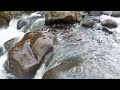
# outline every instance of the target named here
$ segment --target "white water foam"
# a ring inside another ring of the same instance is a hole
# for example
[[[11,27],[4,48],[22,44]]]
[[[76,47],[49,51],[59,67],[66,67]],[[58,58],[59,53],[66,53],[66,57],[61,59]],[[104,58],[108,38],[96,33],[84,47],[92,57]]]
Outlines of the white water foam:
[[[7,29],[3,28],[0,29],[0,46],[3,46],[5,42],[15,37],[18,37],[20,41],[20,39],[24,36],[24,33],[17,30],[16,28],[17,24],[16,26],[18,20],[12,19],[14,20],[11,20],[10,24],[9,22],[9,27]],[[0,79],[7,79],[9,77],[14,77],[10,74],[6,73],[6,72],[3,65],[4,65],[4,64],[7,59],[7,53],[6,53],[0,57]]]

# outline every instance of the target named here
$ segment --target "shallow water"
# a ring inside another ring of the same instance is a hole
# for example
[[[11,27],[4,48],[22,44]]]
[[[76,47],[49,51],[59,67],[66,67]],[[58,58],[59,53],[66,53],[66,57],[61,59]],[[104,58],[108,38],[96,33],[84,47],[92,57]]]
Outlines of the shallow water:
[[[111,19],[115,20],[118,24],[119,25],[117,28],[113,29],[108,29],[114,33],[112,34],[110,34],[101,30],[93,29],[88,29],[84,28],[79,25],[75,25],[75,27],[73,28],[70,29],[72,30],[68,33],[64,34],[57,34],[58,41],[59,45],[56,47],[54,55],[49,64],[46,68],[46,71],[50,69],[51,68],[53,68],[58,65],[63,61],[69,58],[75,57],[79,57],[82,58],[85,63],[83,66],[77,68],[80,68],[78,69],[73,69],[70,71],[60,75],[60,77],[62,77],[64,79],[68,78],[69,79],[109,79],[111,78],[116,79],[120,78],[120,42],[119,44],[120,38],[120,18],[115,18],[110,16],[102,15],[103,16],[99,17],[101,21],[105,20],[106,19]],[[36,76],[39,80],[39,75],[41,68],[37,73],[35,77],[36,79]],[[80,41],[75,40],[76,36],[80,36]],[[73,35],[68,38],[65,38],[68,34]],[[100,26],[100,24],[97,25]],[[70,34],[71,33],[73,34]]]

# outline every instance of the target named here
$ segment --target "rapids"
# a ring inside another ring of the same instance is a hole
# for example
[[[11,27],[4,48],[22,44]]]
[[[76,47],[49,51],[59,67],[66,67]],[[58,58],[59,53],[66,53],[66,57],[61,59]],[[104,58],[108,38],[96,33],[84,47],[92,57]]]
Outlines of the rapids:
[[[108,78],[119,79],[120,77],[120,18],[111,17],[110,15],[102,15],[98,17],[92,17],[94,18],[98,18],[102,21],[106,19],[112,19],[116,21],[118,25],[118,27],[114,29],[108,29],[114,33],[112,34],[110,34],[101,30],[97,29],[96,28],[100,26],[100,22],[95,28],[84,28],[80,25],[82,24],[75,24],[71,27],[69,32],[63,33],[62,31],[58,33],[57,34],[58,45],[56,46],[53,57],[52,58],[47,64],[47,65],[43,63],[36,73],[35,77],[32,79],[42,79],[43,74],[48,70],[58,65],[64,60],[69,59],[67,58],[79,57],[83,59],[84,61],[88,63],[82,68],[78,71],[73,70],[71,74],[71,72],[66,73],[69,74],[69,77],[67,77],[63,75],[64,78],[87,79],[87,78],[92,79],[110,79]],[[4,42],[5,42],[10,39],[15,37],[19,37],[19,40],[23,37],[25,33],[22,32],[22,30],[17,30],[17,21],[20,19],[12,19],[7,29],[3,28],[0,29],[0,46],[3,46]],[[14,75],[11,74],[6,72],[4,68],[4,64],[7,59],[7,53],[5,50],[4,56],[3,54],[0,58],[0,79],[5,79],[14,78]],[[42,17],[38,19],[30,26],[33,30],[34,29],[33,25],[41,25],[36,23],[40,23],[40,20],[42,24],[44,20],[44,17]],[[41,16],[40,13],[38,14],[38,12],[36,12],[29,15],[23,15],[19,18],[26,18],[34,16],[40,16]],[[70,37],[68,36],[67,38],[67,35],[70,35]],[[80,71],[81,73],[81,74],[79,73]],[[72,76],[75,75],[75,77]],[[82,71],[85,70],[84,72]]]

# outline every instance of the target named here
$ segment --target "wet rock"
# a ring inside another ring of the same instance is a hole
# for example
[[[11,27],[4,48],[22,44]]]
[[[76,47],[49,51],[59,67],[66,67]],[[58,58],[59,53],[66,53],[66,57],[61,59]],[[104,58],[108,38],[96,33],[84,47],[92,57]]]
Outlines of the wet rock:
[[[89,14],[93,16],[101,16],[102,15],[102,11],[88,11]]]
[[[37,31],[37,29],[44,29],[42,27],[44,24],[44,19],[42,19],[40,15],[35,15],[37,16],[31,16],[24,19],[20,19],[17,24],[17,29],[19,30],[22,28],[22,29],[22,31],[26,33],[26,32],[30,32]],[[23,29],[22,26],[23,27],[24,27]]]
[[[19,49],[18,51],[18,49],[19,45],[17,48],[14,49],[12,49],[9,51],[8,58],[9,62],[9,66],[13,74],[19,78],[29,78],[33,77],[35,72],[37,69],[39,63],[35,58],[33,53],[30,47],[29,46],[29,42],[30,41],[26,42],[22,45],[21,45],[21,49],[20,47]]]
[[[40,31],[44,29],[45,21],[45,19],[43,18],[39,18],[41,19],[37,19],[33,24],[30,31],[32,32],[35,31]]]
[[[4,51],[2,46],[0,46],[0,56],[4,54]]]
[[[111,16],[116,17],[120,17],[120,11],[113,11],[111,15]]]
[[[46,11],[45,18],[45,24],[50,25],[48,24],[59,23],[73,23],[74,22],[82,19],[82,15],[78,12],[74,11],[48,11],[47,13]]]
[[[19,39],[16,37],[17,38],[13,38],[9,40],[4,43],[4,46],[7,51],[11,48],[17,43]]]
[[[16,44],[15,45],[15,46],[11,48],[8,52],[8,58],[9,66],[11,71],[16,77],[21,78],[32,78],[35,74],[37,70],[41,65],[44,61],[44,59],[47,55],[48,54],[53,50],[53,44],[54,42],[52,38],[49,37],[52,37],[52,33],[51,35],[46,33],[38,32],[28,32],[30,33],[26,33],[22,40]],[[52,56],[49,56],[49,60],[51,57]]]
[[[116,28],[118,26],[116,21],[115,21],[112,19],[107,19],[102,22],[101,23],[102,26],[109,28]]]
[[[20,30],[23,26],[27,25],[28,22],[23,20],[19,20],[17,24],[17,29]]]
[[[95,23],[95,21],[91,20],[87,20],[83,22],[82,25],[83,27],[92,28],[94,27]]]
[[[66,73],[72,73],[72,71],[71,71],[72,69],[76,69],[77,70],[78,68],[77,67],[80,67],[82,64],[83,63],[82,59],[77,59],[75,58],[75,59],[66,60],[62,63],[59,65],[47,71],[46,73],[43,75],[43,79],[72,79],[72,77],[70,77],[69,76],[67,77]],[[73,78],[75,78],[73,77]]]
[[[6,71],[6,73],[9,73],[7,74],[11,73],[11,71],[9,67],[9,63],[7,59],[4,64],[3,65],[3,66]]]
[[[109,30],[108,29],[103,27],[102,30],[103,31],[109,34],[113,34],[113,32]]]
[[[112,11],[103,11],[104,16],[105,15],[109,15],[112,14]]]

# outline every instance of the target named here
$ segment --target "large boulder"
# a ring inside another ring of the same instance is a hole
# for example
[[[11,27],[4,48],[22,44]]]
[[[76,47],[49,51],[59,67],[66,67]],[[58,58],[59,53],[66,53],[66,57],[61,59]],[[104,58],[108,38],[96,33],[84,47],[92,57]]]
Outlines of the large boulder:
[[[45,58],[49,52],[53,51],[54,43],[54,35],[47,33],[37,32],[28,32],[30,33],[26,33],[22,40],[16,44],[15,45],[15,46],[11,48],[8,52],[8,56],[9,66],[11,71],[16,77],[21,78],[32,78],[35,74],[38,68],[38,66],[39,68],[44,61],[44,57]],[[52,56],[48,57],[51,58],[51,57]]]
[[[111,15],[111,16],[116,17],[120,17],[120,11],[113,11]]]
[[[116,21],[115,21],[112,19],[107,19],[102,22],[101,23],[102,26],[109,28],[116,28],[118,26]]]
[[[74,22],[82,19],[82,15],[78,12],[74,11],[47,11],[45,15],[45,24],[49,25],[47,24],[61,23],[73,23]]]
[[[77,71],[78,68],[79,70],[78,66],[79,68],[83,63],[82,59],[78,59],[74,58],[75,59],[70,59],[65,61],[59,65],[49,70],[43,75],[43,79],[71,79],[75,77],[71,77],[67,76],[68,72],[70,74],[72,74],[72,70],[75,69]]]

